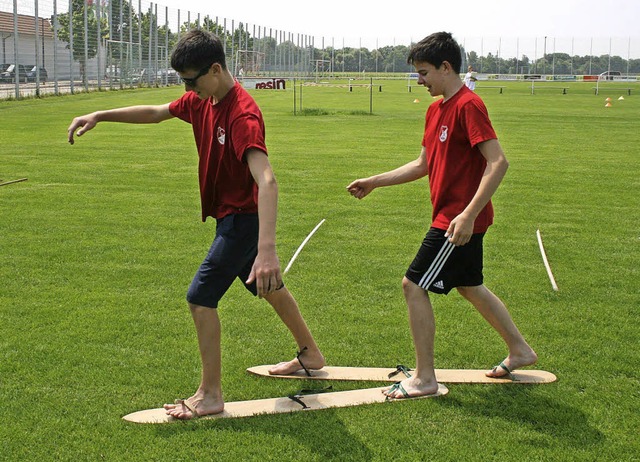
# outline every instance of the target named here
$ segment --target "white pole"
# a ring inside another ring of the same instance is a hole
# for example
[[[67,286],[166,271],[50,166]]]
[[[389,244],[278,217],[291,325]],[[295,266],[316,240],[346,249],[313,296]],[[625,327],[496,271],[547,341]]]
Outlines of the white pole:
[[[629,36],[628,43],[628,49],[627,66],[627,79],[629,76],[629,71],[630,57],[631,39]]]
[[[608,63],[608,71],[611,71],[611,58],[612,44],[612,40],[610,36],[609,42],[609,46]],[[610,73],[609,74],[610,76]]]
[[[556,283],[550,268],[544,248],[542,241],[540,230],[538,229],[536,233],[539,245],[540,250],[543,260],[544,265],[548,274],[552,287],[554,291],[558,291],[558,287]]]
[[[294,254],[285,269],[282,275],[287,274],[287,273],[295,260],[303,248],[317,230],[325,221],[325,219],[322,219],[303,241]]]
[[[516,67],[515,71],[516,75],[516,80],[517,78],[518,73],[519,75],[518,69],[519,51],[519,36],[516,41]]]
[[[574,75],[573,66],[574,47],[574,37],[572,37],[571,46],[571,75]]]

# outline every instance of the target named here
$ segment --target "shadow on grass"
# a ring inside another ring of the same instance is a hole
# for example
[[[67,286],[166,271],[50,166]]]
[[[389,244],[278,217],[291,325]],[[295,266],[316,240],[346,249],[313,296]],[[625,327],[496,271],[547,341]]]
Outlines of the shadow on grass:
[[[485,387],[474,387],[472,402],[469,394],[461,398],[454,393],[450,393],[445,400],[435,400],[442,406],[458,410],[462,413],[469,413],[489,419],[501,419],[535,431],[561,443],[578,448],[600,445],[604,442],[605,436],[598,430],[588,424],[588,415],[578,408],[564,404],[559,400],[539,395],[535,385],[528,386],[524,385],[502,386],[498,389],[494,385]]]
[[[197,426],[172,425],[162,426],[157,429],[157,435],[166,438],[171,438],[184,432],[188,429],[192,431],[201,431],[204,426],[209,426],[217,432],[221,432],[238,435],[245,433],[249,435],[263,434],[286,438],[292,441],[289,445],[293,455],[296,447],[304,446],[321,460],[338,460],[348,453],[348,461],[368,461],[372,459],[373,455],[363,442],[353,435],[333,409],[323,409],[316,411],[303,411],[273,415],[254,416],[247,418],[212,420],[199,422]],[[236,443],[236,451],[240,449]]]

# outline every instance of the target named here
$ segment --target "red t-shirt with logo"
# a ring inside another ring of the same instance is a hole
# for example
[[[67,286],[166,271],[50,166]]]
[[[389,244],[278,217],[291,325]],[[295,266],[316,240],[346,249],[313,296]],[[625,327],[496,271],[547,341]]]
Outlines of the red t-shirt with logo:
[[[214,104],[212,99],[201,100],[194,92],[189,91],[168,106],[171,114],[191,124],[193,131],[199,157],[199,180],[203,222],[207,217],[220,218],[233,213],[257,213],[258,188],[252,176],[244,155],[249,148],[256,148],[267,153],[265,141],[265,127],[261,111],[252,97],[236,82],[234,86],[221,101]]]
[[[444,230],[448,229],[451,220],[461,213],[471,201],[477,191],[486,167],[486,161],[477,146],[480,143],[497,137],[490,121],[486,107],[480,97],[463,85],[458,92],[447,101],[439,100],[431,104],[427,111],[424,136],[422,144],[426,149],[431,200],[433,209],[431,226]],[[485,232],[493,222],[493,208],[490,201],[480,213],[474,223],[474,233]]]

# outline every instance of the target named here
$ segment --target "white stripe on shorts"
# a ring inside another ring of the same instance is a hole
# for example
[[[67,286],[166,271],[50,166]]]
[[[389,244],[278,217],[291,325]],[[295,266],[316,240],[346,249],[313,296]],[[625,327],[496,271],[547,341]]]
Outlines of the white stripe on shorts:
[[[440,272],[449,257],[454,250],[455,246],[447,239],[439,251],[432,263],[423,276],[420,281],[419,286],[426,290],[428,289]]]

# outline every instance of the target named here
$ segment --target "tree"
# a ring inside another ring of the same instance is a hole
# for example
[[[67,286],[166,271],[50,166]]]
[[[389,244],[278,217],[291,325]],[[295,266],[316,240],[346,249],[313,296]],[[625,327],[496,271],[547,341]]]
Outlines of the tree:
[[[72,55],[74,60],[80,64],[80,70],[83,82],[87,84],[87,77],[86,73],[87,61],[96,57],[99,49],[98,31],[98,20],[96,8],[93,2],[86,2],[83,0],[71,0],[72,11],[71,18],[69,13],[59,14],[55,17],[52,17],[52,25],[57,18],[58,24],[58,38],[62,41],[67,43],[66,49],[71,49],[71,41],[73,45]],[[100,21],[100,41],[108,36],[108,29],[106,17],[101,14]],[[86,30],[85,27],[85,10],[86,12]]]
[[[473,69],[478,70],[479,68],[479,64],[480,60],[479,60],[477,52],[473,51],[469,51],[467,54],[467,65],[473,67]]]
[[[141,42],[143,60],[148,59],[150,63],[155,59],[157,48],[166,50],[160,53],[159,59],[168,58],[170,50],[174,47],[177,42],[177,36],[165,25],[159,26],[158,19],[155,13],[150,12],[141,14],[141,19],[138,26],[135,21],[133,25],[134,35],[136,41],[137,27],[141,27],[142,44]],[[168,42],[166,49],[164,45]],[[150,30],[152,34],[150,37]]]

